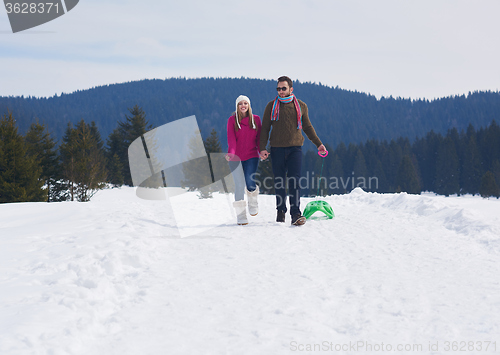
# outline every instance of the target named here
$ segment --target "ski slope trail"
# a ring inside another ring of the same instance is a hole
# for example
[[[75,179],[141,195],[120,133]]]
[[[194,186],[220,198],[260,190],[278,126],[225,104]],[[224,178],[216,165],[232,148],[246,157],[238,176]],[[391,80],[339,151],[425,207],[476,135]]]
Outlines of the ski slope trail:
[[[289,214],[285,224],[275,223],[274,196],[260,196],[260,211],[246,227],[228,223],[194,236],[179,238],[171,211],[160,201],[145,201],[137,198],[133,188],[123,188],[100,191],[90,203],[24,203],[0,205],[0,354],[282,354],[326,352],[348,354],[389,350],[393,353],[442,353],[449,342],[474,342],[465,353],[475,353],[479,343],[490,352],[500,349],[500,201],[468,196],[447,198],[433,195],[377,194],[355,189],[350,194],[325,197],[335,212],[335,219],[327,219],[317,212],[303,227],[291,226]],[[192,215],[193,221],[204,219],[202,215]],[[186,193],[186,203],[192,203],[192,196]],[[303,207],[312,199],[302,198]]]

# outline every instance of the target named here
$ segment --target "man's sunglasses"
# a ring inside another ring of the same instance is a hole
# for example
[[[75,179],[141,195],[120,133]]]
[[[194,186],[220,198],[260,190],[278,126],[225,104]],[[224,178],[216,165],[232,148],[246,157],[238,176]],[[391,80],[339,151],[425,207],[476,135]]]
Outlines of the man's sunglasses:
[[[285,87],[278,87],[276,88],[278,92],[281,91],[285,91],[289,88]]]

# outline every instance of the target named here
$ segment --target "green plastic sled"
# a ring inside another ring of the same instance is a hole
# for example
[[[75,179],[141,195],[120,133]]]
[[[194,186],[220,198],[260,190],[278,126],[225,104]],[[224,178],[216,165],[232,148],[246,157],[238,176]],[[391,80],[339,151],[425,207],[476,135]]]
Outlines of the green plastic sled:
[[[309,219],[315,212],[320,211],[324,213],[330,220],[334,217],[334,213],[332,208],[327,202],[317,200],[319,201],[312,201],[307,204],[304,211],[303,216]]]

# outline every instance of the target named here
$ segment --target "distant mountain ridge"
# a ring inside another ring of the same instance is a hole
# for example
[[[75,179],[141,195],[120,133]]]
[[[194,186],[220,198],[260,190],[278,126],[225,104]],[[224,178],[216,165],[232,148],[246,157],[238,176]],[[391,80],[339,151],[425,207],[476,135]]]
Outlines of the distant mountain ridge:
[[[155,127],[194,114],[205,138],[213,128],[219,133],[223,147],[226,147],[226,126],[228,117],[235,111],[235,98],[241,94],[250,97],[253,113],[261,116],[267,103],[276,97],[275,80],[240,78],[201,78],[197,79],[171,78],[166,80],[154,79],[108,85],[47,98],[17,97],[0,97],[0,115],[12,112],[18,124],[21,133],[25,133],[32,122],[38,121],[45,124],[57,139],[61,139],[69,121],[75,123],[83,118],[87,122],[95,121],[104,140],[116,128],[117,122],[129,114],[128,109],[136,105],[142,107],[150,124]],[[323,142],[335,147],[341,142],[348,144],[364,142],[368,139],[386,140],[407,137],[412,140],[432,130],[438,133],[445,133],[449,128],[466,129],[470,123],[476,128],[488,126],[493,119],[500,123],[500,93],[488,91],[432,100],[414,100],[390,97],[378,99],[372,95],[319,84],[296,81],[294,85],[294,94],[308,104],[310,117],[317,132]]]

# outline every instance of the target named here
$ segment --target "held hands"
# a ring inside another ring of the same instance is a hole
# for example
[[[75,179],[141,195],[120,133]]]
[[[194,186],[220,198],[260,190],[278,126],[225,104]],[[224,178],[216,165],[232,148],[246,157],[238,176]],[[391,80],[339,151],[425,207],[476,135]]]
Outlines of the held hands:
[[[267,150],[263,150],[261,151],[260,152],[260,158],[262,161],[266,160],[269,156],[269,152],[268,154]]]

